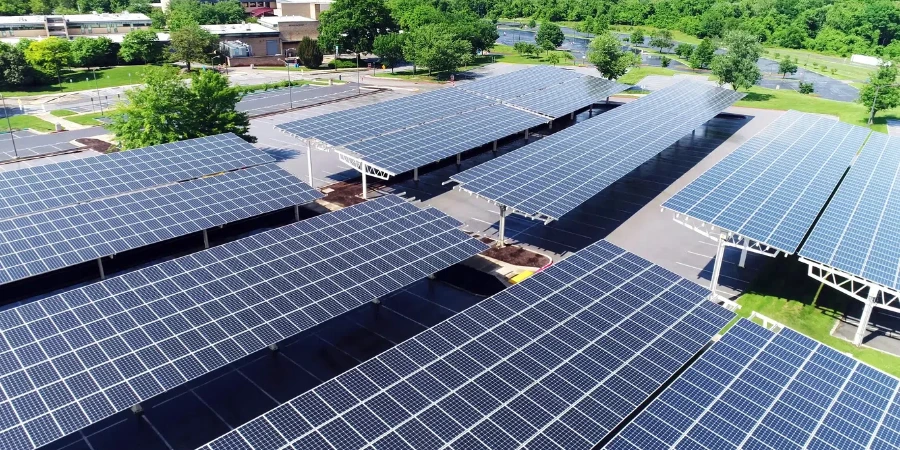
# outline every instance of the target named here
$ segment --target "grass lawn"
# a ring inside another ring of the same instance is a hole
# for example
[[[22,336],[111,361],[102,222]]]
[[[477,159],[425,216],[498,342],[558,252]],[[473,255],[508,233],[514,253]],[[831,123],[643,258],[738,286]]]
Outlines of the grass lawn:
[[[51,123],[34,116],[26,115],[16,115],[9,118],[9,124],[7,124],[6,119],[0,120],[0,129],[4,132],[8,131],[8,125],[14,130],[32,129],[38,131],[42,131],[46,132],[55,131],[55,125]]]
[[[814,72],[838,79],[865,82],[876,68],[857,64],[850,63],[849,58],[845,58],[831,55],[826,55],[805,50],[790,49],[773,47],[767,48],[764,57],[775,60],[779,60],[786,56],[797,59],[798,66]],[[836,69],[833,74],[830,69]]]
[[[76,112],[68,110],[62,109],[58,109],[60,110],[54,110],[49,113],[52,115],[58,117],[65,117],[77,114]]]
[[[651,26],[645,26],[643,25],[634,27],[625,25],[614,25],[610,26],[610,30],[614,32],[630,34],[634,28],[639,28],[643,31],[645,36],[649,36],[658,29]],[[696,45],[700,43],[701,39],[677,30],[671,30],[674,41]]]
[[[109,87],[137,84],[141,83],[141,75],[148,66],[144,65],[136,65],[132,66],[122,66],[96,70],[96,85],[93,73],[85,70],[73,70],[61,74],[62,82],[62,88],[55,84],[48,86],[37,86],[21,91],[2,92],[6,96],[13,97],[78,91]]]
[[[80,114],[66,117],[66,120],[82,125],[91,126],[96,126],[103,125],[103,123],[95,119],[99,117],[103,117],[103,113],[97,112],[94,113]]]
[[[622,83],[629,84],[635,84],[648,75],[658,75],[671,76],[680,73],[671,69],[652,66],[642,66],[640,67],[631,68],[628,73],[627,73],[615,81]]]
[[[831,336],[830,332],[836,321],[842,314],[847,303],[856,301],[828,287],[823,287],[817,299],[815,297],[820,284],[806,275],[807,266],[799,262],[796,257],[786,258],[780,257],[766,267],[747,292],[739,298],[738,303],[743,307],[736,312],[742,317],[748,317],[754,311],[781,323],[805,335],[845,353],[849,353],[860,360],[895,376],[900,376],[900,358],[872,349],[862,347],[858,348],[845,340]]]

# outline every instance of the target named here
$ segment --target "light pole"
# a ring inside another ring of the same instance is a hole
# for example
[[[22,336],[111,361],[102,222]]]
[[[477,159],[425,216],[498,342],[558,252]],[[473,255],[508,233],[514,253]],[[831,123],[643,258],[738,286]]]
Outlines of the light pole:
[[[278,59],[283,62],[284,62],[287,67],[288,71],[289,95],[289,109],[293,109],[292,98],[292,83],[290,73],[290,63],[286,62],[286,56],[285,59]]]
[[[102,101],[98,83],[96,75],[96,71],[93,69],[91,69],[93,76],[94,76],[95,86],[98,96],[98,102],[100,106],[101,112],[101,116],[105,116],[103,109]]]
[[[3,109],[4,113],[8,126],[10,136],[14,152],[15,158],[16,160],[18,157],[17,151],[15,143],[13,131],[11,127],[10,115],[5,103],[5,99],[1,92],[0,95],[0,102],[2,102]]]

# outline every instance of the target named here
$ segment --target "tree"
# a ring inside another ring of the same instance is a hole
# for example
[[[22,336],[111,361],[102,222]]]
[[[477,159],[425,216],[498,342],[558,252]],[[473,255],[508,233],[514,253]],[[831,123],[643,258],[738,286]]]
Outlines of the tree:
[[[649,43],[650,47],[654,47],[659,48],[661,53],[664,48],[666,49],[670,48],[674,45],[672,31],[665,29],[660,29],[653,33]]]
[[[404,43],[404,58],[416,65],[428,67],[430,73],[436,71],[450,71],[468,62],[467,56],[472,54],[471,44],[467,40],[458,39],[439,25],[425,25],[413,31]]]
[[[561,59],[560,54],[555,52],[551,52],[547,57],[547,60],[550,64],[555,66],[555,65],[559,63]]]
[[[679,43],[675,48],[675,54],[685,59],[689,59],[692,54],[694,50],[694,46],[690,44],[684,43]]]
[[[60,70],[70,64],[70,41],[54,37],[50,37],[39,41],[32,41],[25,51],[24,55],[28,63],[36,70],[44,74],[45,76],[58,78]]]
[[[794,74],[798,71],[798,67],[793,61],[790,57],[785,56],[779,63],[779,73],[783,74],[784,79],[788,73]]]
[[[666,68],[670,65],[671,60],[672,59],[666,56],[661,56],[660,61],[660,63],[661,67]]]
[[[393,74],[395,64],[403,60],[403,49],[404,35],[397,33],[391,33],[380,35],[376,37],[373,43],[373,51],[380,59],[384,63],[390,66]]]
[[[601,74],[611,80],[615,79],[626,73],[635,60],[635,55],[629,51],[623,51],[619,40],[614,36],[608,32],[595,37],[589,45],[587,53],[588,60],[595,66]]]
[[[551,22],[545,21],[542,22],[538,31],[535,37],[536,44],[541,48],[549,52],[549,51],[554,49],[561,45],[564,40],[564,35],[559,26]]]
[[[312,69],[318,69],[322,64],[324,57],[316,41],[305,35],[298,45],[297,54],[299,62],[306,67]]]
[[[629,40],[632,45],[639,46],[643,46],[645,37],[643,30],[640,28],[635,28],[630,35]]]
[[[715,47],[710,38],[704,38],[693,50],[689,58],[689,64],[694,70],[705,68],[710,65],[715,54]]]
[[[160,56],[160,48],[157,34],[150,30],[135,30],[125,34],[119,50],[119,58],[128,63],[154,63],[158,61]]]
[[[35,81],[35,74],[33,70],[26,60],[23,51],[11,45],[4,43],[0,43],[0,88],[14,88],[32,85]]]
[[[800,82],[799,85],[799,89],[798,89],[801,94],[810,94],[814,93],[814,84],[811,82]]]
[[[112,47],[113,43],[109,38],[103,37],[96,38],[78,37],[71,42],[70,47],[71,60],[73,65],[79,67],[97,67],[107,65],[110,61],[113,51]]]
[[[343,49],[355,52],[372,52],[375,36],[398,29],[388,9],[383,0],[335,0],[328,9],[320,15],[318,43],[326,51],[331,51],[337,46]]]
[[[249,142],[255,142],[255,138],[248,135],[249,119],[247,113],[235,111],[235,106],[242,96],[239,89],[228,85],[227,77],[214,71],[204,71],[194,74],[189,85],[182,80],[174,67],[150,68],[144,72],[144,85],[125,92],[127,102],[119,103],[110,115],[111,121],[109,128],[115,135],[120,147],[127,149],[137,148],[228,132],[233,132]]]
[[[762,52],[762,47],[755,35],[742,31],[736,30],[727,32],[722,43],[726,50],[725,54],[715,56],[711,64],[712,73],[718,77],[719,84],[730,84],[734,90],[750,88],[762,77],[757,62]]]
[[[191,70],[191,61],[206,61],[211,53],[214,49],[218,40],[214,35],[202,28],[196,24],[189,24],[183,26],[170,34],[170,56],[173,61],[185,61],[188,72]]]
[[[536,27],[537,25],[536,21],[533,17],[529,19],[527,26],[532,29]]]
[[[859,101],[864,105],[870,109],[870,114],[869,123],[873,122],[876,112],[900,106],[900,86],[897,85],[898,69],[896,62],[886,62],[880,66],[870,77],[869,82],[860,90]]]
[[[514,51],[520,55],[524,55],[526,53],[526,49],[527,43],[522,41],[516,41],[513,47]]]

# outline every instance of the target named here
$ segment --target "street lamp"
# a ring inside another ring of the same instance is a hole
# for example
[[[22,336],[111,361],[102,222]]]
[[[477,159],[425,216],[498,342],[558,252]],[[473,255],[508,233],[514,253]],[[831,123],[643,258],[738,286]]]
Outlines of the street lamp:
[[[91,70],[94,77],[95,85],[96,90],[98,95],[98,101],[100,105],[101,112],[101,116],[105,116],[105,114],[103,110],[102,100],[99,88],[99,85],[97,81],[96,73],[95,69],[92,68]]]
[[[16,160],[18,157],[17,151],[15,143],[13,131],[11,127],[10,117],[10,113],[6,106],[4,96],[0,92],[0,102],[2,102],[3,109],[4,113],[8,126],[10,136],[14,152],[15,158]]]
[[[290,64],[286,61],[286,57],[285,59],[280,59],[278,60],[284,62],[287,67],[288,71],[289,93],[289,109],[293,109],[292,96],[292,83],[290,73]]]

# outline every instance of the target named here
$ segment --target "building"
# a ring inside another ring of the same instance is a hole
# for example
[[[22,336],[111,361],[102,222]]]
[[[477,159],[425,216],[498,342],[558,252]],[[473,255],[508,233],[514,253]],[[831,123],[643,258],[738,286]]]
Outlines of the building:
[[[279,31],[260,24],[246,23],[242,24],[216,25],[202,25],[201,27],[218,37],[220,42],[220,49],[228,58],[228,64],[232,66],[267,65],[277,65],[282,63],[278,60],[282,52],[282,39]]]
[[[72,38],[80,36],[91,36],[125,34],[131,31],[141,29],[150,29],[151,19],[143,14],[122,12],[118,14],[105,13],[101,14],[96,14],[29,16],[0,16],[0,38],[36,38],[51,37]]]
[[[331,4],[331,0],[277,0],[273,13],[276,16],[299,16],[306,17],[313,20],[318,21],[320,13],[329,9]]]
[[[269,16],[269,17],[259,17],[259,24],[278,31],[282,41],[282,47],[285,53],[290,54],[294,50],[301,39],[307,36],[315,40],[318,36],[318,21],[313,19],[301,16]]]

